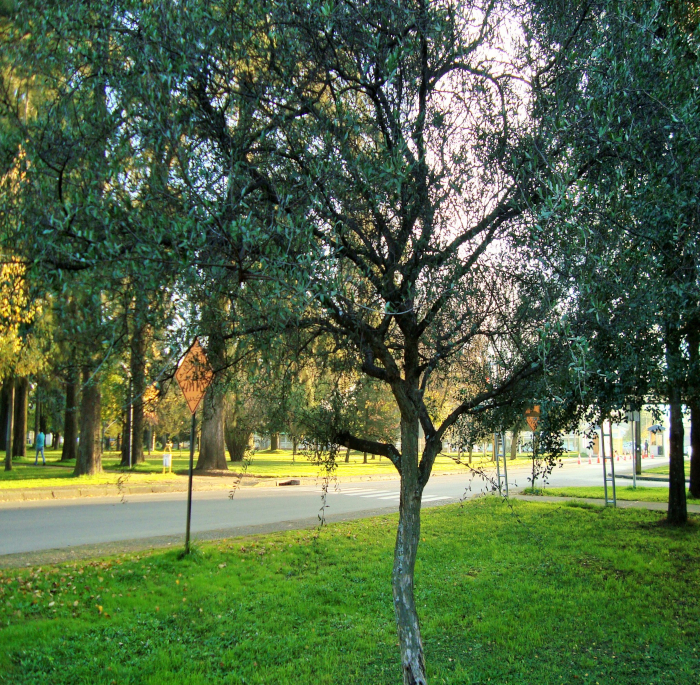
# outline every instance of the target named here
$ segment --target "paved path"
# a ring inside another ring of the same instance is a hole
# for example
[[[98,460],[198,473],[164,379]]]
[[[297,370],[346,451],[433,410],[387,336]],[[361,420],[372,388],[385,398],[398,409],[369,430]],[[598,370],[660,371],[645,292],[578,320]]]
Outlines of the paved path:
[[[0,565],[34,564],[36,559],[58,559],[170,544],[182,544],[186,493],[161,493],[120,497],[96,497],[83,499],[0,503]],[[230,500],[228,490],[196,492],[193,498],[192,532],[194,536],[202,539],[317,526],[323,503],[320,482],[286,487],[240,488]],[[386,479],[379,481],[332,483],[325,500],[325,517],[328,522],[398,511],[399,481]],[[473,475],[433,476],[424,492],[423,505],[429,507],[468,498],[490,490],[491,484]],[[602,485],[601,465],[578,464],[573,460],[551,474],[551,486],[578,485]],[[514,491],[527,485],[528,468],[521,468],[510,471],[510,483]],[[662,488],[664,483],[648,483]],[[662,502],[657,508],[666,508]]]

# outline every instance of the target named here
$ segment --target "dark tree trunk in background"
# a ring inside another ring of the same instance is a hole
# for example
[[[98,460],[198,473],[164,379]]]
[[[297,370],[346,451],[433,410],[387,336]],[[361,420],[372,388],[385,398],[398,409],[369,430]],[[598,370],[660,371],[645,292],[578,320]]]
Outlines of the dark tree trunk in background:
[[[7,385],[7,421],[4,427],[5,441],[5,471],[12,471],[12,448],[14,425],[14,407],[15,401],[14,382],[14,378],[11,378],[4,383]]]
[[[241,427],[239,425],[233,426],[229,426],[227,421],[224,432],[226,447],[228,451],[231,462],[241,462],[244,458],[249,445],[252,432],[249,428]]]
[[[2,388],[0,392],[0,450],[6,450],[7,438],[6,429],[9,417],[8,409],[9,405],[8,401],[10,384],[9,379],[5,379],[2,384]]]
[[[78,421],[79,417],[78,405],[79,397],[78,373],[76,367],[71,367],[68,371],[68,378],[66,384],[66,401],[64,423],[64,441],[61,458],[61,462],[77,458]]]
[[[347,448],[346,451],[345,459],[345,463],[349,463],[350,461],[350,448]]]
[[[89,368],[84,368],[83,373],[83,387],[80,411],[80,440],[74,475],[93,475],[102,471],[101,461],[102,453],[101,406],[101,393],[97,376],[94,376]]]
[[[127,387],[126,404],[123,416],[123,423],[121,451],[121,466],[128,466],[134,462],[131,459],[132,433],[132,401],[131,382]]]
[[[510,455],[510,460],[515,460],[517,457],[517,448],[519,439],[519,435],[520,431],[518,429],[514,429],[513,431],[511,444]]]
[[[670,406],[670,426],[669,437],[670,441],[669,456],[669,492],[667,521],[674,525],[684,525],[687,521],[687,508],[683,452],[684,434],[682,408],[681,370],[682,366],[681,339],[680,335],[675,327],[667,324],[666,339],[666,353],[668,381],[668,402]]]
[[[225,453],[224,428],[224,396],[218,389],[214,381],[207,391],[202,401],[202,414],[200,448],[196,467],[197,471],[228,470]]]
[[[279,449],[279,434],[277,433],[273,433],[270,438],[270,449],[271,451],[275,451]]]
[[[146,363],[147,329],[146,317],[148,304],[142,291],[138,290],[135,297],[135,307],[133,331],[131,343],[131,368],[133,408],[131,421],[132,425],[132,464],[143,463],[145,459],[144,454],[144,404],[143,399],[146,388]]]
[[[34,432],[34,436],[33,447],[36,448],[36,444],[40,427],[42,408],[41,396],[40,387],[38,383],[35,394],[35,411]]]
[[[691,376],[688,391],[689,398],[688,402],[691,423],[690,434],[691,455],[690,464],[690,493],[693,498],[700,498],[700,329],[694,320],[690,325],[690,330],[687,337],[690,357],[690,372]]]
[[[29,382],[25,376],[16,380],[15,400],[13,446],[13,456],[18,457],[26,457],[27,451],[26,439],[28,427],[28,404]]]

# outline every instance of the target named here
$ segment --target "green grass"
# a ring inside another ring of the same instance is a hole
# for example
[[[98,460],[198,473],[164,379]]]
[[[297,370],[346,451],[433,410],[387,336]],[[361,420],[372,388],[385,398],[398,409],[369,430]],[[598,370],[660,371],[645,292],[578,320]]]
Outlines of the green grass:
[[[643,463],[643,474],[650,475],[669,475],[669,465],[667,464],[661,466],[649,468],[644,468],[649,462],[647,461]],[[688,475],[688,469],[690,462],[689,458],[685,458],[685,464],[686,478]]]
[[[329,526],[316,538],[312,532],[295,532],[202,544],[198,558],[178,561],[176,550],[30,569],[0,571],[0,682],[17,684],[219,684],[400,684],[390,580],[396,516],[382,517]],[[700,662],[696,634],[700,626],[700,544],[698,523],[680,530],[661,526],[659,512],[608,509],[586,505],[513,502],[513,510],[492,496],[468,504],[425,510],[416,573],[416,595],[431,683],[524,685],[595,684],[697,684]]]
[[[104,473],[94,476],[73,477],[74,462],[60,462],[60,450],[50,450],[46,452],[47,466],[33,466],[34,456],[13,460],[13,470],[9,472],[0,471],[0,489],[14,489],[28,487],[74,487],[78,485],[92,485],[115,484],[125,472],[130,472],[129,484],[162,482],[176,479],[187,474],[189,455],[186,449],[173,452],[173,473],[162,474],[162,451],[154,452],[151,458],[129,470],[120,466],[120,455],[116,452],[105,453],[102,460]],[[300,477],[315,477],[322,473],[322,468],[302,454],[293,455],[291,450],[265,450],[255,453],[246,473],[250,476],[277,478]],[[387,458],[368,458],[368,463],[364,465],[362,452],[351,452],[349,463],[345,463],[345,451],[341,451],[336,472],[339,477],[385,475],[396,475],[396,469]],[[433,473],[456,471],[466,468],[448,457],[440,455],[436,460]],[[482,460],[480,455],[473,455],[473,466],[495,467],[489,456]],[[521,454],[516,460],[507,462],[509,467],[526,465],[532,462]],[[233,472],[240,470],[241,464],[228,462],[229,469]]]
[[[635,488],[631,486],[616,486],[616,498],[621,500],[655,502],[668,502],[668,487],[647,487],[639,486]],[[531,494],[555,496],[600,499],[604,498],[604,486],[584,486],[582,487],[549,487],[542,489],[525,488],[523,494]]]

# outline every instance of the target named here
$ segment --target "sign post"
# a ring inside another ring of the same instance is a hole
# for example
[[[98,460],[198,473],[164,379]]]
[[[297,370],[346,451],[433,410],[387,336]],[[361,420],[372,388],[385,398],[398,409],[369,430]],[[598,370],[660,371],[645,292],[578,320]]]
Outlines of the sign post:
[[[190,533],[194,448],[196,421],[196,411],[208,387],[212,381],[214,375],[204,352],[196,337],[176,373],[175,377],[188,405],[192,415],[190,442],[189,473],[185,546],[185,554],[189,554],[190,549]]]

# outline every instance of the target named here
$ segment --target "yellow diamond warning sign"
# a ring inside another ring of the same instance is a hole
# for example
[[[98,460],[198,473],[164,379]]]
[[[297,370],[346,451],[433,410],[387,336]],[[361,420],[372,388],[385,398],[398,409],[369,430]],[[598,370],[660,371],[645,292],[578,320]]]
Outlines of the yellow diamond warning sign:
[[[527,422],[532,432],[536,431],[540,417],[540,405],[535,405],[534,407],[526,410],[524,414]]]
[[[192,414],[194,414],[214,376],[203,349],[196,338],[175,374],[176,379]]]

